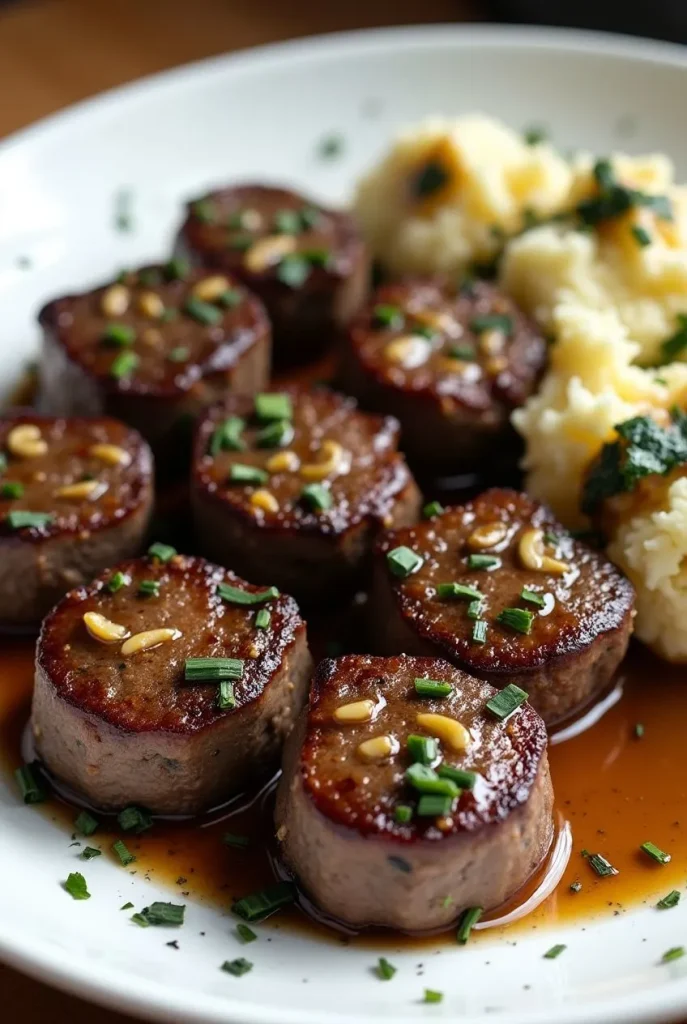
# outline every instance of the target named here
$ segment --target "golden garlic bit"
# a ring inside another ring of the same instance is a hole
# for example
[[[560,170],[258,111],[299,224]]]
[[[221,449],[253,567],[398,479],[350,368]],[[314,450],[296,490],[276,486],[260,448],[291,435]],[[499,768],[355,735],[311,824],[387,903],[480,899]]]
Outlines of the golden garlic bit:
[[[321,460],[315,463],[304,463],[300,470],[301,476],[309,480],[320,481],[334,475],[343,475],[349,472],[351,461],[351,453],[338,442],[331,439],[325,439],[321,442],[319,453]]]
[[[333,717],[339,724],[359,724],[371,721],[374,715],[376,706],[375,702],[370,699],[365,699],[340,706],[334,711]]]
[[[159,628],[142,632],[135,634],[125,641],[121,649],[122,655],[127,656],[155,648],[163,644],[181,638],[182,632],[175,628]]]
[[[94,499],[101,496],[107,489],[107,484],[96,480],[84,480],[62,486],[56,490],[55,496],[59,498],[75,500],[81,500]]]
[[[165,306],[160,296],[155,291],[145,291],[140,294],[138,298],[138,307],[141,313],[152,319],[159,319],[165,314]]]
[[[266,463],[266,467],[269,473],[288,472],[293,472],[298,470],[300,466],[300,460],[297,454],[291,450],[286,450],[273,454]]]
[[[217,301],[230,287],[228,279],[222,275],[212,275],[197,282],[192,290],[192,295],[202,301],[209,302]]]
[[[467,543],[469,548],[474,551],[478,551],[495,547],[498,544],[505,540],[508,531],[505,523],[497,521],[485,523],[475,528],[468,538]]]
[[[417,724],[431,735],[437,738],[455,752],[464,752],[470,744],[471,738],[469,731],[463,724],[456,719],[444,715],[433,713],[417,713]]]
[[[291,235],[281,234],[280,235],[266,236],[253,243],[244,256],[244,266],[253,273],[260,273],[280,262],[283,257],[292,253],[296,250],[297,244],[295,237]]]
[[[279,504],[275,496],[268,489],[259,488],[250,495],[250,504],[255,508],[270,513],[275,513],[279,511]]]
[[[101,310],[104,315],[110,318],[114,317],[118,317],[126,313],[130,302],[130,292],[128,288],[122,284],[114,284],[103,293],[101,300]]]
[[[40,428],[34,424],[21,424],[11,429],[7,437],[6,445],[11,454],[19,458],[26,459],[44,456],[48,450],[48,445],[42,437]]]
[[[430,356],[432,349],[430,341],[422,336],[409,334],[398,337],[387,344],[384,349],[384,354],[387,360],[405,369],[414,369],[424,364]]]
[[[566,563],[546,554],[544,542],[544,531],[539,528],[530,528],[521,535],[518,545],[518,551],[520,559],[524,567],[531,570],[561,575],[569,571],[571,567]]]
[[[506,335],[503,331],[496,329],[489,329],[481,333],[479,337],[479,346],[482,352],[490,356],[495,356],[501,354],[506,344]]]
[[[111,621],[101,614],[96,612],[86,612],[83,617],[84,623],[89,634],[95,639],[103,643],[109,644],[124,640],[129,635],[129,631],[126,627]]]
[[[88,454],[111,466],[127,466],[131,463],[132,458],[129,452],[117,445],[106,443],[98,443],[90,446]]]
[[[398,751],[399,747],[398,741],[393,736],[387,735],[380,735],[361,742],[357,748],[357,753],[364,761],[371,762],[380,762],[385,760]]]

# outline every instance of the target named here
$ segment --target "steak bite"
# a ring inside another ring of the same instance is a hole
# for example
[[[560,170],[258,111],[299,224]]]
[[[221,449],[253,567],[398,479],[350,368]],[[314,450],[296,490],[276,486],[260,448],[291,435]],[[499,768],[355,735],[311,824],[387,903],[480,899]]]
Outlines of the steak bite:
[[[320,207],[304,196],[282,188],[259,185],[243,185],[214,191],[190,203],[178,239],[179,251],[200,265],[231,273],[244,282],[265,304],[273,326],[275,363],[280,367],[301,363],[321,355],[361,306],[367,293],[370,269],[366,248],[349,214]]]
[[[382,285],[351,326],[340,369],[341,388],[357,397],[363,407],[397,416],[402,426],[402,445],[409,458],[438,473],[448,474],[476,468],[485,455],[499,450],[506,441],[515,450],[516,439],[509,422],[511,411],[523,404],[535,389],[546,360],[546,343],[535,325],[510,300],[492,285],[481,281],[459,291],[438,281],[419,279]]]
[[[277,767],[282,742],[305,698],[311,664],[304,625],[294,600],[271,588],[260,589],[199,558],[181,556],[165,545],[152,545],[148,557],[119,564],[87,586],[71,591],[45,620],[38,643],[32,721],[37,753],[51,772],[89,802],[105,809],[136,803],[155,813],[186,814],[201,812],[269,778]]]
[[[158,459],[179,461],[179,439],[188,435],[188,419],[229,390],[251,393],[264,386],[269,376],[271,335],[266,315],[261,303],[228,275],[189,269],[185,261],[174,260],[163,266],[151,266],[122,274],[116,281],[86,293],[58,298],[44,307],[39,317],[44,333],[44,347],[40,367],[39,400],[42,409],[50,414],[115,415],[139,429],[152,445]]]
[[[569,535],[546,507],[515,491],[493,488],[464,506],[451,508],[415,527],[390,532],[382,538],[377,548],[371,606],[376,640],[381,651],[443,655],[462,668],[500,687],[513,682],[528,693],[530,701],[549,726],[581,708],[608,683],[627,650],[634,614],[634,588],[606,557]]]
[[[317,903],[335,917],[354,926],[379,925],[413,931],[447,926],[469,907],[495,908],[511,897],[541,863],[551,845],[553,795],[546,750],[546,727],[531,706],[521,702],[506,719],[500,705],[491,703],[498,691],[437,658],[350,656],[322,661],[315,673],[309,703],[287,743],[276,809],[277,834],[286,864]]]
[[[0,564],[2,572],[0,591],[0,623],[5,629],[34,627],[67,590],[89,580],[110,563],[138,554],[147,529],[153,504],[153,462],[150,449],[136,431],[113,419],[55,419],[29,413],[0,419]]]
[[[394,420],[358,412],[354,401],[324,389],[292,388],[284,392],[257,394],[255,401],[244,396],[229,396],[225,402],[210,408],[198,427],[193,461],[192,498],[198,540],[207,555],[258,582],[272,582],[301,598],[319,599],[359,582],[369,564],[372,544],[383,526],[404,525],[416,521],[420,500],[419,492],[398,448],[398,426]]]

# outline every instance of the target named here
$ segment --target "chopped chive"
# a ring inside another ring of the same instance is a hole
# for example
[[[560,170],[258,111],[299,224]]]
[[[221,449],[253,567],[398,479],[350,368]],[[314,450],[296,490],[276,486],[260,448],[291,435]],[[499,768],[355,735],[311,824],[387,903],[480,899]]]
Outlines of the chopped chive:
[[[5,521],[12,529],[33,528],[39,529],[51,524],[54,520],[54,515],[49,513],[42,513],[27,511],[17,511],[8,512]]]
[[[444,764],[440,764],[436,770],[437,774],[442,778],[447,778],[451,780],[461,789],[472,790],[476,783],[477,777],[477,773]]]
[[[165,276],[170,280],[182,280],[186,278],[190,272],[190,265],[189,261],[181,257],[174,257],[165,265],[164,270]]]
[[[6,481],[0,485],[0,497],[7,499],[14,499],[21,498],[24,493],[24,485],[17,481]]]
[[[231,911],[244,920],[250,923],[265,919],[273,913],[295,901],[295,890],[293,884],[288,882],[280,882],[253,893],[235,902],[231,907]]]
[[[263,590],[251,592],[235,586],[223,583],[219,583],[217,588],[217,592],[222,599],[229,603],[238,605],[253,606],[262,604],[270,600],[280,597],[280,592],[276,587],[272,586]]]
[[[184,312],[199,323],[205,326],[215,326],[223,319],[223,312],[215,305],[201,300],[194,296],[190,296],[185,302],[183,308]]]
[[[285,447],[292,441],[294,434],[294,430],[292,424],[289,420],[276,420],[266,425],[257,435],[256,440],[259,447],[268,448],[281,447]]]
[[[541,608],[545,607],[546,601],[542,595],[524,586],[520,594],[520,598],[524,601]]]
[[[227,309],[233,309],[241,304],[243,297],[241,291],[238,289],[227,289],[220,295],[216,301],[222,306]]]
[[[333,159],[341,155],[344,149],[344,139],[342,135],[338,134],[331,134],[321,139],[318,145],[317,149],[319,156],[323,159]]]
[[[228,478],[230,482],[250,484],[262,484],[268,481],[268,473],[260,468],[244,464],[236,463],[231,466]]]
[[[236,932],[241,941],[245,943],[249,943],[257,940],[258,936],[248,925],[242,922],[239,922],[236,927]]]
[[[241,659],[225,657],[200,657],[196,658],[187,658],[185,662],[184,677],[186,681],[217,681],[230,679],[235,680],[242,678],[245,662]]]
[[[265,629],[269,628],[271,621],[271,613],[266,609],[260,609],[255,616],[254,624],[257,629]]]
[[[563,953],[567,947],[566,945],[562,944],[556,944],[549,949],[543,954],[543,958],[548,959],[555,959]]]
[[[122,865],[126,866],[135,861],[136,861],[136,856],[129,851],[125,843],[120,839],[119,839],[112,843],[112,849],[117,855]]]
[[[388,304],[377,304],[373,310],[373,317],[376,325],[386,327],[390,329],[400,329],[404,323],[404,316],[403,312],[399,307]]]
[[[168,562],[177,555],[177,550],[172,546],[158,542],[154,542],[148,549],[147,554],[149,557],[157,559],[164,564]]]
[[[154,597],[158,597],[160,593],[160,581],[146,579],[140,581],[137,593],[139,596]]]
[[[222,843],[227,846],[238,849],[244,849],[250,846],[250,841],[249,837],[232,833],[224,833],[222,837]]]
[[[102,343],[109,346],[124,348],[133,344],[136,337],[135,329],[125,324],[117,323],[108,323],[102,335]]]
[[[424,765],[430,765],[439,755],[438,741],[433,737],[428,737],[412,734],[407,737],[407,744],[408,752],[412,761]]]
[[[653,860],[658,863],[663,864],[669,863],[672,859],[671,855],[665,852],[648,840],[640,845],[640,849],[645,853]]]
[[[685,947],[682,946],[678,947],[674,947],[668,950],[662,955],[661,962],[666,963],[674,961],[681,958],[685,955]]]
[[[136,923],[139,927],[146,928],[150,926],[150,923],[142,913],[134,913],[131,918],[132,922]]]
[[[417,809],[418,816],[423,817],[441,817],[450,814],[453,808],[455,797],[447,795],[435,794],[422,794],[418,802]]]
[[[188,347],[182,346],[171,349],[167,356],[168,361],[175,363],[182,363],[188,361],[190,351]]]
[[[577,880],[570,884],[570,890],[574,893],[579,893],[582,889],[582,883],[578,880]]]
[[[245,427],[245,421],[239,417],[233,416],[225,420],[216,427],[212,434],[209,445],[209,452],[212,456],[216,456],[220,451],[227,450],[243,450],[246,446],[240,436]]]
[[[281,260],[276,269],[276,275],[277,279],[287,286],[293,289],[299,288],[303,285],[310,275],[311,271],[311,267],[309,262],[303,255],[295,253],[286,256]]]
[[[405,546],[400,546],[386,553],[387,565],[392,574],[399,578],[405,578],[418,570],[423,564],[424,560],[409,548]]]
[[[430,1004],[436,1004],[442,1002],[444,997],[444,993],[438,990],[424,989],[423,1002]]]
[[[36,804],[42,802],[46,799],[46,793],[42,788],[35,774],[35,770],[31,764],[25,764],[15,770],[15,777],[22,799],[25,804]]]
[[[217,707],[221,710],[228,710],[233,709],[236,705],[236,701],[234,691],[233,682],[229,680],[221,680],[217,692]]]
[[[526,145],[530,146],[534,146],[546,141],[548,135],[547,130],[539,126],[533,126],[523,131],[523,139]]]
[[[260,393],[255,396],[255,412],[258,419],[261,423],[270,422],[276,420],[291,420],[293,417],[293,410],[291,397],[285,393]]]
[[[397,968],[393,965],[384,957],[380,957],[377,964],[376,971],[378,977],[382,980],[391,980],[397,971]]]
[[[648,231],[640,225],[632,225],[631,230],[632,235],[640,247],[645,247],[650,245],[652,240]]]
[[[658,909],[671,909],[679,904],[681,897],[681,893],[677,890],[673,890],[658,901],[656,905]]]
[[[473,623],[472,638],[472,642],[481,644],[486,642],[487,636],[488,624],[486,620],[478,619]]]
[[[474,361],[475,357],[475,351],[473,347],[469,345],[451,345],[448,350],[448,354],[449,358],[464,361]]]
[[[592,854],[582,851],[582,854],[588,862],[590,866],[599,877],[607,877],[618,874],[618,871],[606,858],[599,854]]]
[[[86,881],[83,875],[79,872],[71,872],[64,883],[64,889],[71,895],[74,900],[85,900],[90,898],[90,894],[88,890]]]
[[[488,331],[494,330],[509,335],[513,332],[514,326],[512,317],[508,315],[498,314],[487,314],[473,317],[469,325],[471,330],[479,334]]]
[[[490,711],[494,716],[503,721],[509,717],[522,704],[528,699],[528,694],[523,690],[514,684],[508,684],[505,688],[500,691],[486,703],[486,709]]]
[[[532,612],[518,608],[505,608],[496,617],[499,623],[515,631],[525,635],[530,633],[533,625],[534,617]]]
[[[480,599],[475,599],[470,601],[467,610],[467,617],[473,621],[479,619],[484,609],[484,602]]]
[[[105,585],[105,589],[114,594],[115,593],[131,582],[130,578],[120,571],[116,571],[110,578]]]
[[[319,210],[313,207],[303,207],[299,213],[300,218],[304,231],[314,227],[319,222],[321,215]]]
[[[86,810],[82,810],[75,819],[74,824],[74,830],[78,833],[86,837],[90,836],[95,833],[99,826],[99,821]]]
[[[457,797],[459,793],[459,789],[451,779],[441,777],[429,767],[415,762],[405,771],[405,779],[414,789],[423,794],[436,794]]]
[[[394,819],[397,824],[407,824],[412,820],[413,810],[410,805],[402,804],[398,804],[394,810]]]
[[[422,512],[423,518],[428,519],[443,514],[445,508],[437,501],[433,501],[426,504],[423,508]]]
[[[643,737],[645,733],[645,726],[641,723],[636,723],[634,727],[634,736],[638,739]]]
[[[129,909],[133,908],[134,904],[133,903],[129,901],[120,907],[120,911],[128,910]]]
[[[456,937],[458,943],[462,945],[466,944],[473,928],[483,914],[483,908],[479,907],[473,907],[466,909],[461,917],[458,927]]]
[[[132,210],[133,194],[131,189],[123,188],[118,191],[115,196],[114,207],[115,205],[114,226],[117,231],[124,232],[128,232],[132,230],[134,225],[133,221]]]
[[[423,678],[416,678],[414,681],[415,692],[422,697],[445,697],[453,692],[453,688],[452,684],[445,682]]]
[[[273,218],[273,222],[275,233],[294,235],[300,232],[302,224],[300,214],[296,211],[288,209],[276,211]]]
[[[81,853],[81,858],[85,860],[89,860],[102,855],[102,851],[98,848],[90,847],[91,846],[86,846]]]
[[[114,360],[110,368],[110,376],[116,379],[120,380],[128,376],[137,368],[139,361],[138,356],[133,352],[121,352]]]
[[[253,969],[253,963],[244,958],[237,958],[231,961],[225,961],[222,965],[221,969],[226,972],[236,977],[240,977],[249,972]]]
[[[117,816],[117,821],[120,828],[124,831],[139,834],[147,830],[152,827],[153,823],[151,815],[144,809],[134,806],[130,806],[121,811]]]
[[[324,511],[331,507],[333,500],[330,490],[321,484],[312,483],[305,486],[301,493],[301,499],[314,511]]]
[[[157,926],[180,926],[184,923],[185,905],[177,905],[165,902],[154,902],[150,906],[143,909],[142,915],[150,925]]]
[[[213,223],[216,219],[216,214],[213,202],[205,197],[192,203],[191,210],[194,216],[203,223],[208,224]]]
[[[326,268],[329,263],[331,255],[331,250],[322,247],[320,248],[310,248],[301,251],[302,257],[308,261],[312,267]]]
[[[498,568],[502,565],[500,557],[483,554],[470,554],[467,559],[467,564],[470,569],[482,569],[486,570]]]
[[[451,599],[459,599],[472,601],[482,599],[484,595],[477,588],[465,585],[455,582],[439,583],[436,590],[437,596],[440,600]]]

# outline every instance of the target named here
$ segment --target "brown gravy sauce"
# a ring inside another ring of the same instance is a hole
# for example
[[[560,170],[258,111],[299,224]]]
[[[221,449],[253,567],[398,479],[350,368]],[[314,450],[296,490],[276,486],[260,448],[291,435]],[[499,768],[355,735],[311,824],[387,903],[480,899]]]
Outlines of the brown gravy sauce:
[[[687,774],[684,770],[687,714],[687,669],[665,665],[635,645],[617,677],[617,690],[605,698],[606,710],[596,722],[594,709],[578,725],[554,735],[550,751],[560,841],[568,822],[572,836],[571,855],[553,892],[531,910],[537,890],[548,882],[555,865],[546,864],[510,905],[491,915],[495,925],[479,933],[510,937],[514,930],[534,929],[624,913],[639,903],[653,904],[674,887],[683,891],[687,882]],[[226,908],[233,900],[273,882],[271,800],[268,790],[242,811],[229,807],[192,822],[158,821],[149,833],[125,839],[138,861],[129,868],[170,889],[170,901],[198,900]],[[10,771],[22,762],[21,745],[29,713],[32,682],[33,641],[4,640],[0,666],[0,750]],[[294,928],[330,941],[398,948],[409,945],[422,948],[455,941],[453,931],[419,938],[374,929],[355,935],[338,932],[299,906],[277,914],[272,923],[281,930]],[[49,814],[70,842],[76,810],[62,798],[53,796],[48,802],[25,812]],[[108,857],[111,842],[120,836],[113,819],[100,815],[101,829],[83,844],[100,846]],[[580,852],[584,849],[603,854],[619,871],[615,877],[598,878]],[[668,865],[657,865],[638,849],[648,839],[673,856]],[[226,831],[251,837],[249,850],[236,850],[221,842]],[[558,843],[557,874],[565,863],[566,849]],[[578,893],[569,888],[576,880],[583,885]],[[640,739],[634,729],[639,722],[645,729]],[[508,913],[508,925],[496,924]],[[518,909],[530,911],[523,916],[512,913]]]

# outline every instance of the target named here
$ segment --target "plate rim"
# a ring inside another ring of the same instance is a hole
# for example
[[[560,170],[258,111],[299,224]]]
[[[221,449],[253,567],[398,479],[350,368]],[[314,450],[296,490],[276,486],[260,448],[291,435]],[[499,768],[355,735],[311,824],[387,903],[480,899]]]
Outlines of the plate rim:
[[[69,127],[106,113],[111,107],[134,102],[141,96],[183,87],[187,83],[224,73],[240,75],[243,70],[269,70],[270,66],[290,65],[330,53],[425,49],[435,44],[478,47],[531,48],[577,54],[594,54],[687,69],[687,47],[678,44],[612,33],[549,27],[474,23],[437,23],[426,25],[409,25],[329,33],[257,46],[205,58],[138,78],[131,82],[98,93],[41,118],[0,140],[0,160],[13,151],[37,143]],[[305,1024],[323,1024],[321,1012],[281,1008],[277,1019],[271,1009],[263,1004],[174,988],[173,1003],[168,988],[159,982],[137,977],[135,996],[126,991],[131,974],[119,968],[77,961],[66,964],[60,950],[45,941],[14,934],[11,922],[0,919],[0,961],[36,979],[102,1006],[154,1020],[182,1019],[193,1024]],[[558,1024],[637,1024],[674,1019],[687,1012],[687,977],[637,993],[555,1008]],[[509,1012],[508,1024],[550,1024],[550,1010]],[[427,1011],[404,1015],[402,1024],[427,1024]],[[326,1024],[350,1024],[351,1014],[328,1013]],[[462,1024],[484,1024],[484,1015],[461,1016]],[[356,1016],[356,1024],[379,1024],[379,1016]]]

